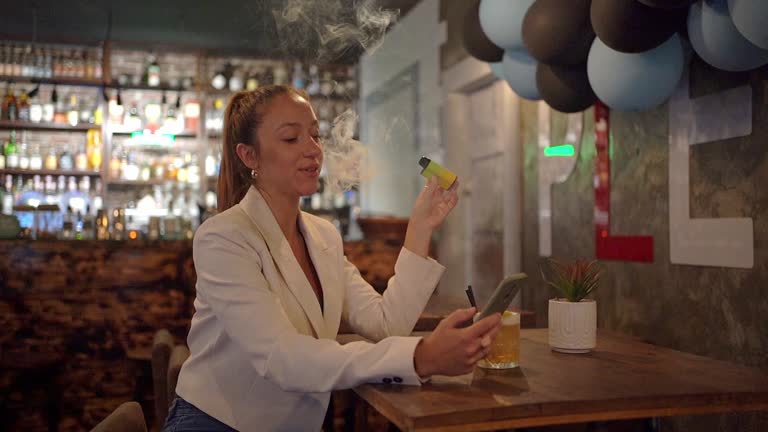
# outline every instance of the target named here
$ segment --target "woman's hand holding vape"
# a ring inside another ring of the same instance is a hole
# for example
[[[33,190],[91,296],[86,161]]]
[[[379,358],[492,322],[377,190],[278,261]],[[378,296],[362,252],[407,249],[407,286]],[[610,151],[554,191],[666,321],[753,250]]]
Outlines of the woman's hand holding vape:
[[[471,322],[477,310],[473,308],[457,310],[441,321],[433,332],[428,336],[422,339],[416,348],[414,356],[414,366],[417,374],[423,378],[436,374],[451,376],[461,375],[471,372],[478,361],[487,355],[492,341],[501,327],[501,318],[500,314],[494,314],[476,322],[468,327],[462,327],[465,323]]]
[[[458,194],[459,180],[454,181],[448,191],[439,186],[437,178],[433,176],[427,182],[416,200],[409,219],[404,246],[412,252],[424,257],[428,256],[429,245],[433,231],[440,226],[448,215],[458,202]]]

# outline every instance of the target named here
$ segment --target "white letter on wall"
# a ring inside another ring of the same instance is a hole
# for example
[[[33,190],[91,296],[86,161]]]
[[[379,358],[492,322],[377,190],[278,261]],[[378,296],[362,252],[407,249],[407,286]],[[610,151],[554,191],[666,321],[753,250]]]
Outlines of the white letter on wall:
[[[691,145],[749,135],[752,131],[752,102],[751,89],[749,85],[694,99],[689,98],[689,84],[687,69],[679,86],[669,105],[670,154],[669,159],[669,201],[670,259],[673,264],[681,264],[746,268],[752,268],[754,264],[754,252],[753,223],[751,218],[727,218],[691,219],[690,214],[690,189],[689,162]]]
[[[552,218],[551,209],[551,188],[553,184],[565,182],[573,171],[579,154],[582,137],[584,112],[567,114],[567,129],[563,143],[557,143],[555,147],[571,145],[573,149],[573,155],[560,154],[549,156],[545,155],[545,149],[551,146],[551,109],[545,102],[540,101],[538,107],[538,182],[539,210],[538,218],[539,222],[539,250],[540,256],[548,257],[552,254],[551,223]]]

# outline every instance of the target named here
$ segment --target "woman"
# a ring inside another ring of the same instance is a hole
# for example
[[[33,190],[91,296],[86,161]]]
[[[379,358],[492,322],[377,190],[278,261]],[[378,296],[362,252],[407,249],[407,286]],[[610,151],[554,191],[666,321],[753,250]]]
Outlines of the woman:
[[[223,157],[219,179],[219,214],[203,223],[194,237],[193,253],[197,276],[196,308],[188,338],[191,355],[180,372],[175,399],[165,426],[165,431],[319,431],[328,403],[331,390],[349,388],[368,382],[417,385],[432,374],[456,375],[468,372],[485,354],[499,326],[499,316],[490,317],[463,329],[461,324],[472,319],[474,309],[453,312],[428,338],[408,337],[445,269],[427,256],[430,237],[458,201],[456,186],[445,193],[431,180],[417,198],[409,222],[406,238],[384,296],[377,293],[344,257],[341,237],[333,224],[299,210],[299,198],[316,192],[323,155],[316,117],[305,95],[287,86],[268,86],[234,95],[225,113]],[[378,343],[356,342],[341,346],[335,339],[342,318],[359,334]]]

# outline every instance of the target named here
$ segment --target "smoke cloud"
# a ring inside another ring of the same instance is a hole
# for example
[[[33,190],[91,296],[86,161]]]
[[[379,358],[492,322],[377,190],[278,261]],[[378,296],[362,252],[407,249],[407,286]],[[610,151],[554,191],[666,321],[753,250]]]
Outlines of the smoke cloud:
[[[313,60],[317,63],[332,63],[351,52],[361,51],[370,55],[379,47],[388,28],[394,24],[399,14],[399,10],[387,10],[378,5],[376,0],[351,1],[347,0],[287,0],[284,7],[273,12],[282,50],[287,54],[310,51],[316,53]],[[334,119],[329,139],[324,142],[324,164],[327,175],[326,186],[333,192],[348,190],[373,176],[374,172],[367,158],[367,148],[354,138],[358,117],[354,111],[347,110]]]
[[[379,46],[386,31],[396,21],[399,11],[384,9],[377,4],[377,0],[346,1],[338,0],[287,0],[283,8],[273,12],[282,50],[287,53],[296,53],[300,48],[303,53],[309,48],[316,53],[315,60],[320,63],[330,63],[336,61],[351,50],[361,49],[370,55]]]

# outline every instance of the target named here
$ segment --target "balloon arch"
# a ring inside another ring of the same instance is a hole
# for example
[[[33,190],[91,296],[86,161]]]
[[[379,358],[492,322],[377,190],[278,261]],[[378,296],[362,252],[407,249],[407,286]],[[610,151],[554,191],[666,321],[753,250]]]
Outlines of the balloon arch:
[[[715,68],[736,72],[752,70],[768,64],[768,0],[473,0],[464,18],[463,39],[466,50],[474,57],[490,64],[495,74],[506,82],[520,97],[531,100],[542,99],[555,110],[568,113],[581,111],[599,101],[618,111],[644,111],[661,105],[671,96],[682,76],[687,61],[693,53]]]

